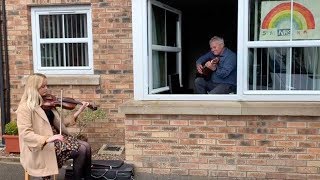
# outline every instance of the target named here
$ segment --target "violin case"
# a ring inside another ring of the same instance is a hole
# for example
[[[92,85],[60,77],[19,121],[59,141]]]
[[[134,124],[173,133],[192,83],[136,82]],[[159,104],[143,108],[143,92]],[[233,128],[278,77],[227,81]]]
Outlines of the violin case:
[[[91,179],[94,180],[134,180],[134,169],[132,164],[128,164],[121,160],[94,160],[92,161],[91,174]],[[65,178],[65,180],[71,180],[73,175],[73,171],[72,166],[68,166],[66,169]]]

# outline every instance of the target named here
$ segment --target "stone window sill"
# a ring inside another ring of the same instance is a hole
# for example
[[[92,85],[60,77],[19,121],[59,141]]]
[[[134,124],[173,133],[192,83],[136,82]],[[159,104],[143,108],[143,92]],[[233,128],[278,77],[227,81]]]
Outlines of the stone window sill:
[[[46,75],[48,79],[48,85],[99,85],[100,83],[100,75]],[[25,76],[22,81],[23,84],[25,84],[26,78],[29,76]]]
[[[223,101],[219,102],[197,101],[136,101],[132,100],[122,104],[119,108],[120,112],[124,114],[169,114],[192,115],[267,115],[290,116],[320,116],[320,102],[229,102]]]

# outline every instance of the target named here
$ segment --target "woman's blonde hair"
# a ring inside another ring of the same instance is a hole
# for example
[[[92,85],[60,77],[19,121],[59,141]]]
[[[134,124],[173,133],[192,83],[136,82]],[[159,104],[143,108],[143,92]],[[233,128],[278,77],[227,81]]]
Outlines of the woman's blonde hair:
[[[43,101],[41,96],[38,91],[38,89],[42,86],[43,82],[47,77],[44,74],[36,73],[32,75],[31,75],[28,77],[25,85],[25,89],[20,102],[25,102],[28,107],[32,110],[34,110],[36,106],[41,106]]]

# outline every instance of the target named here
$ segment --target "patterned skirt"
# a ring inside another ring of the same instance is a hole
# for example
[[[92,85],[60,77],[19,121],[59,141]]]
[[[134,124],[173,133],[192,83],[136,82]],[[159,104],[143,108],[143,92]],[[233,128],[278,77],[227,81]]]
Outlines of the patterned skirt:
[[[80,144],[79,143],[76,138],[70,135],[62,134],[64,138],[64,140],[62,141],[55,141],[54,143],[57,160],[58,166],[60,169],[64,163],[69,159],[71,158],[71,154],[75,152],[78,152]],[[59,134],[59,130],[58,130],[52,126],[53,134]]]

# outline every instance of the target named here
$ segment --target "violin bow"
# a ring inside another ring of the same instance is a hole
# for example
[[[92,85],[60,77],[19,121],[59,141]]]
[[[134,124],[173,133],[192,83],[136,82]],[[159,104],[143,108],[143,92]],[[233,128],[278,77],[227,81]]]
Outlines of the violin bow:
[[[62,128],[63,114],[63,105],[62,107],[63,101],[63,91],[61,88],[61,108],[60,123],[59,132],[61,136],[62,132],[60,131],[62,130],[61,126]]]

